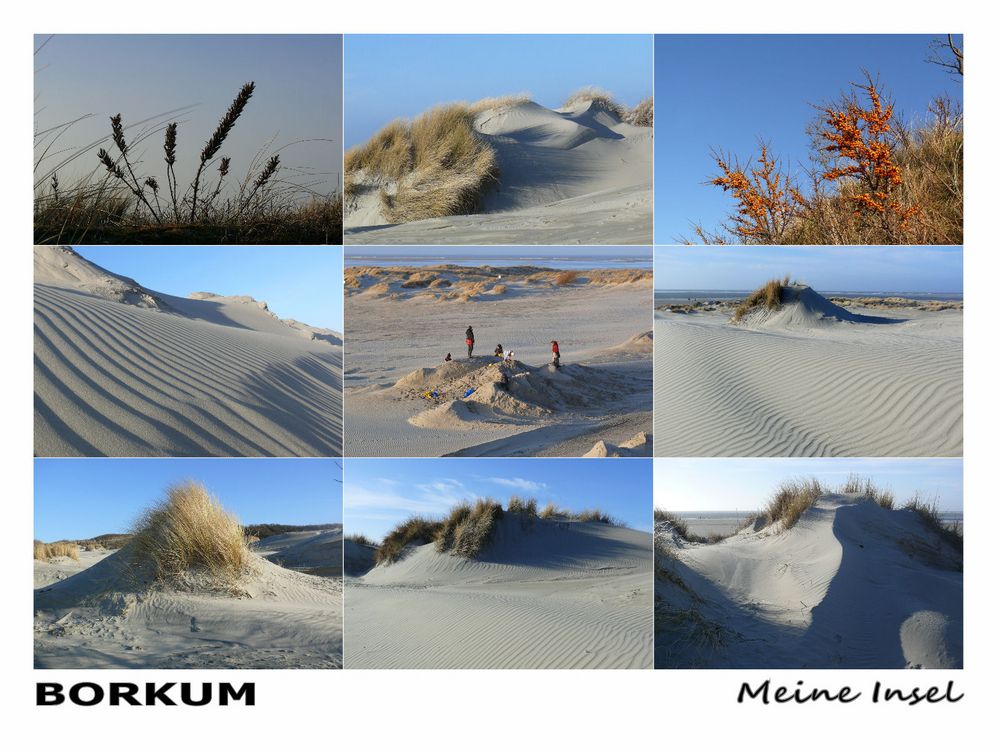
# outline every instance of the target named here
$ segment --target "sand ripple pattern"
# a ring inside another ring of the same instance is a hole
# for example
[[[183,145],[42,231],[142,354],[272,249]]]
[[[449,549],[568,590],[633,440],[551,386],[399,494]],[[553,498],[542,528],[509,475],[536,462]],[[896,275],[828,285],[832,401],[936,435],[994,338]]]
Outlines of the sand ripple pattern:
[[[963,423],[962,346],[959,325],[955,336],[908,323],[805,333],[751,331],[718,324],[658,319],[656,323],[654,453],[659,456],[961,456]]]
[[[66,289],[35,284],[35,454],[46,456],[339,456],[342,452],[342,357],[340,348],[291,335],[285,336],[211,323],[108,301]]]

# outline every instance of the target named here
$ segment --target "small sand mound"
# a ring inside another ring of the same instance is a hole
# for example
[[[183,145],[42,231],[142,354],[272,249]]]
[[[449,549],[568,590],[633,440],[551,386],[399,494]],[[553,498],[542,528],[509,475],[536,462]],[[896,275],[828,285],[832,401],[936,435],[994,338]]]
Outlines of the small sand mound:
[[[582,456],[592,458],[599,457],[619,457],[652,456],[652,438],[647,432],[640,432],[618,446],[603,440],[597,441],[591,449]]]
[[[616,395],[622,386],[614,375],[600,369],[574,364],[556,368],[551,365],[531,366],[519,361],[504,366],[496,357],[476,357],[469,360],[458,360],[433,368],[421,368],[400,379],[394,386],[394,393],[402,400],[421,400],[428,403],[429,409],[412,417],[408,421],[415,426],[439,429],[469,429],[482,427],[488,424],[515,424],[567,410],[588,408],[600,399],[606,399],[613,388]],[[500,384],[504,374],[508,377],[506,389]]]
[[[729,322],[749,328],[787,328],[806,329],[835,324],[839,322],[852,323],[875,323],[888,322],[887,319],[858,315],[830,301],[807,285],[793,284],[782,287],[780,304],[775,310],[763,304],[758,305],[738,318],[734,316]]]

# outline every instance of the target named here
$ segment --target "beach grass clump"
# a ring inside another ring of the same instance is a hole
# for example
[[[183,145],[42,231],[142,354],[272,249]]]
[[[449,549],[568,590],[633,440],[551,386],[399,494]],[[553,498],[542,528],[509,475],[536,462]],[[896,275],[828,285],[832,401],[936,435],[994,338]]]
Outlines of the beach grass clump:
[[[557,286],[566,286],[575,283],[580,278],[581,274],[579,271],[567,270],[558,272],[553,278],[552,283]]]
[[[426,544],[434,541],[443,525],[441,521],[435,521],[418,516],[414,516],[400,523],[385,536],[375,553],[375,560],[376,564],[396,562],[402,555],[409,544]]]
[[[508,501],[507,512],[517,514],[523,514],[531,516],[538,516],[538,511],[537,501],[533,498],[522,498],[514,494]]]
[[[378,543],[374,541],[369,537],[361,533],[355,533],[347,536],[345,540],[360,546],[369,547],[379,547]]]
[[[65,557],[79,561],[79,549],[76,543],[65,541],[59,541],[50,543],[46,543],[38,540],[34,540],[33,545],[33,556],[35,560],[48,560],[60,557]]]
[[[463,503],[453,508],[444,521],[436,536],[435,545],[438,552],[446,552],[468,558],[473,559],[485,548],[491,539],[497,523],[503,515],[502,505],[491,498],[479,499],[473,504]]]
[[[646,127],[654,127],[654,98],[651,96],[640,102],[634,107],[626,111],[623,119],[627,123],[635,126]]]
[[[589,102],[613,114],[620,120],[624,120],[628,114],[628,108],[619,103],[609,91],[595,86],[585,86],[571,93],[563,103],[562,108],[568,109],[585,102]]]
[[[251,558],[243,527],[200,483],[189,481],[169,487],[164,501],[144,512],[135,525],[131,545],[133,560],[140,565],[148,565],[154,577],[160,580],[177,579],[192,571],[205,571],[215,580],[233,583],[246,573]]]
[[[942,519],[936,502],[926,499],[916,492],[913,497],[902,507],[906,510],[910,510],[918,516],[923,524],[957,551],[962,553],[964,545],[964,535],[961,525],[948,523]]]
[[[891,489],[877,487],[870,477],[863,478],[859,475],[851,473],[840,488],[840,493],[857,495],[860,499],[874,502],[883,508],[890,510],[895,509],[895,496]]]
[[[547,520],[567,520],[585,522],[593,522],[622,527],[627,527],[627,523],[599,509],[585,509],[577,512],[559,507],[554,503],[550,502],[538,513],[538,517]]]
[[[783,279],[774,279],[770,280],[749,295],[736,307],[731,318],[731,322],[738,323],[750,312],[762,306],[772,310],[780,309],[783,289],[790,285],[790,278],[787,274]]]
[[[458,103],[434,107],[411,121],[396,120],[384,128],[365,144],[350,150],[345,156],[345,173],[348,177],[352,196],[357,195],[366,183],[378,185],[382,210],[388,221],[397,223],[444,216],[473,213],[479,209],[482,193],[499,177],[495,151],[473,128],[473,119],[476,113],[470,105]]]
[[[767,526],[780,521],[784,528],[788,529],[794,526],[804,512],[815,504],[817,500],[825,491],[821,484],[815,478],[786,480],[776,489],[767,505],[760,516],[765,522]]]

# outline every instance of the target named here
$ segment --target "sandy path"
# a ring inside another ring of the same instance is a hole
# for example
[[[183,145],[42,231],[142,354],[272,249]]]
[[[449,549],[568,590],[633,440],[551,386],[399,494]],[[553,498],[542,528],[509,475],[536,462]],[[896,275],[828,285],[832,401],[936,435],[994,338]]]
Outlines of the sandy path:
[[[885,313],[904,322],[885,325],[845,324],[799,330],[757,330],[727,325],[725,313],[700,313],[688,316],[657,312],[655,326],[655,455],[666,456],[957,456],[962,454],[962,314],[954,311],[926,313]]]

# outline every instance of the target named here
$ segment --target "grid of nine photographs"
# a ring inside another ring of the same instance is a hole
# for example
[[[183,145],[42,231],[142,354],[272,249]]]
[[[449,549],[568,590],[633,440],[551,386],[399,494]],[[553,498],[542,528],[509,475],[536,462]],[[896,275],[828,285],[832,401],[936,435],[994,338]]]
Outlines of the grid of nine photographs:
[[[963,667],[963,60],[959,35],[706,35],[197,35],[47,35],[35,37],[34,310],[34,661],[36,668],[504,669],[955,668]],[[766,72],[789,57],[800,64],[772,84]]]

